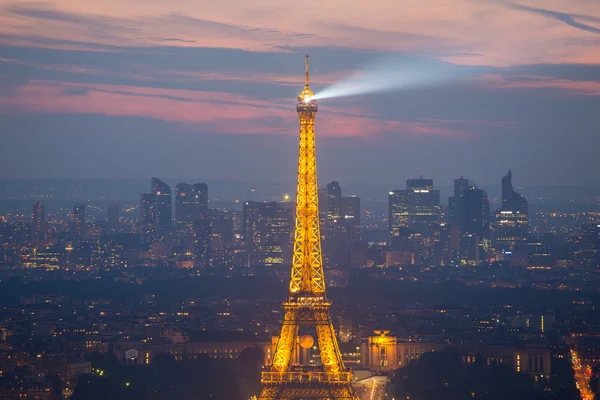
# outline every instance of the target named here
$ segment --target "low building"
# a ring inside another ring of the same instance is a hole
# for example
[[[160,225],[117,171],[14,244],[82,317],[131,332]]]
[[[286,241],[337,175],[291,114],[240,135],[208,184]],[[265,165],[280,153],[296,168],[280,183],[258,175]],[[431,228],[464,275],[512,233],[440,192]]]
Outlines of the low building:
[[[508,365],[516,372],[530,375],[535,379],[541,379],[548,380],[550,376],[550,366],[551,352],[546,346],[539,346],[511,347],[509,346],[481,344],[464,344],[407,342],[399,341],[397,337],[388,335],[389,331],[375,331],[375,335],[362,340],[361,347],[361,366],[377,373],[388,373],[405,366],[428,352],[438,351],[447,347],[453,347],[459,351],[463,361],[467,363],[472,363],[483,359],[487,364],[496,363]]]

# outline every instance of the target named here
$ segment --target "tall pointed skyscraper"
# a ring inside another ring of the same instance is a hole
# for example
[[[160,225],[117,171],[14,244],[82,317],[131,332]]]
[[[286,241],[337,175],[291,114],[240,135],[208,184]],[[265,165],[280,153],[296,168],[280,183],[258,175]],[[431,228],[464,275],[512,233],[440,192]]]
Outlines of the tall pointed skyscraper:
[[[512,180],[512,172],[509,168],[507,175],[502,178],[502,207],[496,215],[495,232],[495,246],[498,251],[512,251],[518,246],[526,244],[528,235],[528,202],[523,196],[514,191]]]
[[[300,119],[300,134],[297,191],[296,221],[293,260],[288,299],[283,303],[284,319],[270,371],[262,373],[262,390],[258,399],[357,399],[350,384],[352,375],[344,366],[332,323],[330,311],[331,304],[326,297],[322,258],[319,217],[314,122],[318,108],[309,85],[308,56],[306,56],[306,77],[304,89],[298,97],[297,109]],[[300,346],[306,349],[313,347],[315,335],[317,339],[316,345],[320,354],[320,365],[312,365],[294,356]]]

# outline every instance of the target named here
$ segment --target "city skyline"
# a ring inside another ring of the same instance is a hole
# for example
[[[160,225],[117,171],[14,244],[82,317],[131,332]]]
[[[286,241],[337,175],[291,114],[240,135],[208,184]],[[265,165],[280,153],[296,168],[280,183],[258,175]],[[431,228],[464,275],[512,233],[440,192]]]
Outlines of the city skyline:
[[[190,4],[180,1],[141,8],[115,2],[98,7],[64,1],[49,3],[0,3],[1,33],[0,123],[3,127],[2,178],[126,178],[199,175],[206,178],[252,180],[257,176],[280,183],[293,180],[295,168],[295,130],[292,99],[301,82],[298,60],[306,53],[313,55],[314,83],[317,92],[371,63],[393,58],[399,67],[452,68],[471,75],[471,79],[418,86],[390,93],[323,100],[319,132],[319,170],[322,181],[389,182],[422,173],[448,183],[458,176],[467,176],[483,185],[496,180],[510,167],[519,172],[520,185],[578,185],[600,181],[600,166],[593,153],[596,143],[600,53],[596,51],[600,8],[590,2],[486,2],[462,1],[426,8],[422,5],[354,4],[341,13],[317,6],[304,8],[299,19],[295,8],[265,2],[226,13],[221,5]],[[368,12],[368,21],[358,16]]]

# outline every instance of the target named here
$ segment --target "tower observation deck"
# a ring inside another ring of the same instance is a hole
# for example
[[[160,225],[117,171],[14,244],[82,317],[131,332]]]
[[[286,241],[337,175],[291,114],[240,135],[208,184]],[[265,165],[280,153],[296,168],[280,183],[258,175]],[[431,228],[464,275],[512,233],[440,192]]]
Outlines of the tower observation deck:
[[[284,319],[270,370],[263,372],[261,377],[262,389],[258,400],[290,399],[305,400],[343,399],[352,400],[358,399],[351,388],[352,373],[344,366],[332,323],[330,309],[332,304],[327,299],[323,268],[320,235],[314,122],[318,107],[309,84],[308,55],[306,57],[306,71],[304,88],[298,97],[297,110],[300,120],[299,149],[297,188],[296,223],[293,256],[288,299],[283,303]],[[309,342],[315,334],[317,339],[315,346],[319,351],[320,365],[293,364],[293,356],[296,346]],[[301,334],[303,340],[298,340]]]

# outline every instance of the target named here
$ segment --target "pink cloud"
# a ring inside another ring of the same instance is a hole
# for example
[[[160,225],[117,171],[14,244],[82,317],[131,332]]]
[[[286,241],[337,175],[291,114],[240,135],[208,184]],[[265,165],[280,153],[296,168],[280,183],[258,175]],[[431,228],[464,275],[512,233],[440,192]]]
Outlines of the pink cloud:
[[[4,12],[0,13],[0,33],[6,35],[2,41],[13,44],[26,40],[26,36],[124,46],[162,46],[235,48],[253,51],[285,51],[289,47],[331,46],[443,54],[445,59],[461,64],[502,66],[520,64],[565,62],[600,63],[595,31],[600,28],[600,3],[584,0],[530,0],[520,7],[511,6],[511,2],[470,0],[414,2],[406,3],[390,0],[367,2],[356,0],[332,0],[325,3],[317,0],[305,0],[299,8],[297,3],[272,0],[245,1],[233,0],[222,2],[175,0],[168,2],[153,2],[106,0],[101,2],[66,0],[56,0],[52,3],[28,3],[0,0]],[[553,15],[563,15],[590,26],[588,30],[578,28],[579,24],[569,24]],[[63,43],[52,46],[69,46]]]
[[[298,121],[293,100],[268,101],[226,93],[150,88],[101,84],[86,84],[40,81],[32,81],[27,85],[16,88],[9,96],[0,97],[0,113],[94,113],[115,116],[126,116],[145,117],[180,123],[215,133],[297,134]],[[449,128],[443,122],[380,120],[356,108],[333,108],[321,110],[317,118],[316,127],[319,137],[350,137],[377,138],[381,132],[395,132],[401,134],[458,135],[464,136],[467,132]]]

